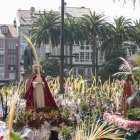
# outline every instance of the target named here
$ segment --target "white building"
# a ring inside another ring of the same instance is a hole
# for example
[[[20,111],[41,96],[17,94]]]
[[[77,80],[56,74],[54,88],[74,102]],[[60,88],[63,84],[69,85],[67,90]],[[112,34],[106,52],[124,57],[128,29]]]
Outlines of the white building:
[[[92,75],[92,50],[90,45],[86,45],[74,44],[79,48],[79,52],[75,59],[74,57],[73,60],[73,72],[76,77],[79,74],[83,76],[85,78],[90,79]],[[23,10],[19,9],[18,12],[17,20],[19,37],[20,39],[20,44],[21,52],[20,50],[21,55],[22,56],[25,46],[27,46],[27,42],[26,41],[23,37],[22,35],[25,34],[29,35],[29,31],[31,30],[31,26],[34,21],[33,20],[32,16],[38,16],[42,13],[38,11],[36,11],[33,7],[29,10]],[[69,17],[81,18],[82,16],[88,14],[89,16],[91,12],[89,8],[81,7],[66,7],[65,5],[65,19]],[[39,50],[38,51],[38,55],[40,60],[43,59],[45,59],[45,49],[46,49],[45,47]],[[58,46],[54,48],[51,48],[53,56],[54,55],[60,55],[60,46]],[[98,63],[99,65],[103,63],[104,61],[104,56],[99,50],[98,55]],[[65,55],[69,55],[69,48],[67,47],[66,46],[64,51]],[[62,11],[61,10],[59,7],[58,12]],[[21,56],[21,61],[22,61],[22,57]]]

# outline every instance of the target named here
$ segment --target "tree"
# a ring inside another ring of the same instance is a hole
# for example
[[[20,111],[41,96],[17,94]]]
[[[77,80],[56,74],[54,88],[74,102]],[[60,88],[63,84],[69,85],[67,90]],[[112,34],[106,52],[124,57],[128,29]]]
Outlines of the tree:
[[[97,57],[98,57],[97,54],[98,54],[97,51],[97,42],[101,41],[100,40],[101,33],[102,35],[106,29],[105,29],[107,24],[105,15],[102,13],[98,13],[94,12],[89,15],[84,15],[83,19],[82,17],[83,28],[86,32],[87,36],[88,34],[87,38],[89,42],[92,46],[92,58],[93,56],[92,63],[92,70],[93,74],[95,74],[97,65],[97,60],[98,62]]]
[[[73,17],[71,18],[69,18],[65,20],[64,30],[65,36],[65,43],[68,47],[69,45],[70,60],[70,65],[69,67],[71,70],[72,66],[72,55],[73,47],[75,46],[73,46],[75,42],[81,41],[83,37],[82,35],[83,35],[82,31],[80,27],[81,25],[79,20]]]
[[[58,44],[60,40],[60,17],[58,13],[51,11],[48,12],[48,13],[44,11],[44,12],[42,15],[41,13],[38,19],[38,17],[34,17],[34,21],[32,26],[32,30],[30,32],[31,38],[33,42],[34,43],[38,46],[40,47],[42,43],[43,45],[49,43],[50,41],[53,46]]]
[[[46,76],[57,77],[59,74],[59,70],[58,72],[59,66],[59,61],[56,59],[51,59],[48,61],[41,61],[41,63],[43,71],[43,75]]]
[[[126,42],[130,40],[130,33],[132,30],[132,23],[130,19],[126,19],[125,17],[121,16],[121,17],[114,19],[114,23],[109,25],[109,27],[106,33],[107,33],[106,36],[102,37],[103,38],[102,45],[102,50],[106,52],[105,53],[106,63],[102,66],[105,68],[101,70],[100,73],[103,77],[102,73],[106,73],[106,76],[108,76],[103,78],[106,78],[112,75],[112,74],[117,72],[119,69],[119,65],[120,67],[121,62],[119,58],[120,57],[121,57],[125,58],[127,53],[126,52],[126,48],[124,48],[124,42]]]
[[[103,64],[101,69],[100,70],[98,74],[101,76],[102,81],[104,81],[108,80],[109,76],[110,77],[115,73],[119,71],[119,68],[122,63],[121,59],[118,58],[121,57],[125,57],[127,53],[126,54],[126,49],[122,48],[124,49],[118,49],[118,50],[116,49],[112,50],[110,55],[110,59]]]
[[[131,28],[133,28],[131,32],[130,33],[131,41],[135,42],[138,46],[140,49],[140,20],[136,20],[134,23],[134,26]]]
[[[102,51],[103,49],[106,53],[106,59],[107,61],[111,59],[111,57],[110,56],[112,51],[116,50],[117,51],[118,49],[122,49],[123,47],[123,43],[130,40],[130,33],[132,30],[132,21],[129,19],[124,18],[126,17],[120,16],[122,17],[116,18],[115,17],[114,22],[113,24],[109,24],[109,28],[108,28],[109,30],[105,33],[107,33],[103,38],[102,47]]]

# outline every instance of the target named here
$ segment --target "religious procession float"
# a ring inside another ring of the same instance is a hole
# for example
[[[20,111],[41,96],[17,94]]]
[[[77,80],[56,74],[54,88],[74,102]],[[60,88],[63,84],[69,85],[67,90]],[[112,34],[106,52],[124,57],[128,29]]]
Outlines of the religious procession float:
[[[125,75],[122,80],[112,80],[110,79],[104,82],[101,81],[99,77],[93,76],[89,87],[87,80],[83,79],[80,75],[76,78],[74,78],[71,70],[65,80],[65,84],[64,86],[65,90],[65,94],[60,94],[59,91],[60,88],[59,77],[50,79],[41,75],[41,67],[38,61],[34,48],[33,48],[35,57],[36,59],[36,63],[33,68],[33,73],[26,79],[30,80],[22,80],[16,85],[12,85],[6,86],[1,89],[1,96],[0,119],[1,117],[0,126],[0,140],[22,140],[26,139],[31,140],[112,140],[140,140],[140,100],[139,81],[139,77],[140,67],[137,69],[130,67],[129,62],[122,58],[120,58],[124,61],[123,68],[128,69],[128,70],[121,74]],[[30,40],[25,36],[30,45],[33,46]],[[118,76],[121,73],[115,73],[114,77]]]

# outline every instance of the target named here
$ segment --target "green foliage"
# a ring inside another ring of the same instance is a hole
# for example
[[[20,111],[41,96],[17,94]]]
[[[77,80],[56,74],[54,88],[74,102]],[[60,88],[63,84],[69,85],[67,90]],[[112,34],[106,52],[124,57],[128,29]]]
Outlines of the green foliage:
[[[128,110],[128,117],[130,117],[130,119],[135,120],[140,120],[140,108],[136,108]]]
[[[118,57],[122,57],[125,58],[126,56],[126,50],[124,49],[114,49],[110,52],[112,53],[108,56],[106,57],[109,57],[108,61],[102,65],[102,67],[99,72],[100,77],[101,75],[102,81],[106,81],[108,78],[109,77],[110,77],[115,73],[119,71],[119,68],[122,63],[122,60]]]
[[[41,62],[41,66],[42,64],[43,66],[44,73],[42,73],[46,76],[58,77],[57,76],[59,75],[59,63],[57,59],[52,59],[45,61]]]
[[[25,140],[21,138],[18,134],[14,133],[12,133],[11,136],[12,140]]]
[[[136,80],[140,81],[140,67],[135,67],[132,69],[132,73],[133,73]]]
[[[72,131],[72,127],[70,127],[64,126],[61,131],[62,136],[62,140],[71,140],[72,136],[71,135]]]
[[[135,59],[135,64],[139,66],[140,66],[140,55],[137,55]]]
[[[60,15],[57,13],[51,10],[52,11],[46,12],[44,10],[44,14],[40,14],[39,18],[37,17],[33,17],[35,18],[34,21],[35,21],[32,26],[32,30],[30,32],[31,39],[33,42],[34,44],[35,42],[38,47],[42,46],[40,45],[42,44],[46,44],[50,42],[48,41],[51,41],[51,45],[53,46],[57,46],[59,44],[60,38]]]
[[[89,105],[86,103],[82,103],[80,106],[80,107],[83,112],[87,112],[89,108]]]

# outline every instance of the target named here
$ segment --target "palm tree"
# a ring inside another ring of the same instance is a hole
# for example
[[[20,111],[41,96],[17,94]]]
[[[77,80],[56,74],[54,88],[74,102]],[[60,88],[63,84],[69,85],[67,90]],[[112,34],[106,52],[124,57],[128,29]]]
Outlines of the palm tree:
[[[130,33],[130,34],[132,41],[136,43],[136,46],[137,44],[140,49],[140,20],[136,20],[134,23],[133,29]]]
[[[73,47],[75,43],[76,42],[81,41],[82,37],[83,38],[82,36],[83,34],[81,29],[80,28],[81,24],[79,20],[73,17],[71,18],[69,18],[65,20],[64,30],[65,38],[65,43],[68,47],[69,45],[70,60],[70,65],[69,67],[71,70],[72,66],[72,55]]]
[[[126,19],[126,18],[122,16],[118,18],[116,18],[115,17],[114,22],[109,24],[109,27],[106,33],[102,38],[103,39],[101,48],[105,53],[106,64],[105,62],[104,65],[104,69],[103,69],[99,72],[102,73],[102,77],[106,78],[114,73],[115,73],[119,70],[119,66],[120,66],[122,62],[120,62],[122,61],[118,58],[121,57],[125,58],[127,53],[126,54],[126,49],[124,45],[124,43],[125,43],[130,40],[130,33],[132,30],[132,23],[130,19]],[[103,74],[106,73],[106,75]]]
[[[98,13],[94,12],[89,15],[84,15],[83,19],[82,17],[83,29],[87,30],[86,31],[88,36],[87,37],[89,42],[92,46],[92,58],[93,56],[92,63],[92,69],[93,75],[96,71],[97,63],[98,60],[97,59],[98,56],[97,55],[98,52],[97,51],[97,43],[100,39],[101,34],[103,34],[105,30],[107,24],[105,15],[102,13]]]
[[[122,16],[118,18],[116,18],[114,19],[114,23],[110,24],[109,23],[109,27],[106,36],[104,36],[102,45],[102,49],[105,50],[106,54],[106,59],[109,60],[110,60],[110,55],[112,51],[117,50],[123,49],[123,43],[130,40],[130,33],[132,30],[132,21],[130,19],[126,19],[126,18]]]
[[[30,32],[31,38],[33,42],[34,43],[38,46],[40,47],[41,45],[42,43],[43,45],[49,43],[50,41],[53,46],[58,44],[60,40],[59,37],[60,39],[60,17],[58,13],[51,11],[48,12],[48,13],[44,11],[44,14],[40,14],[39,18],[35,17],[34,18],[34,22],[32,26],[32,30]]]

